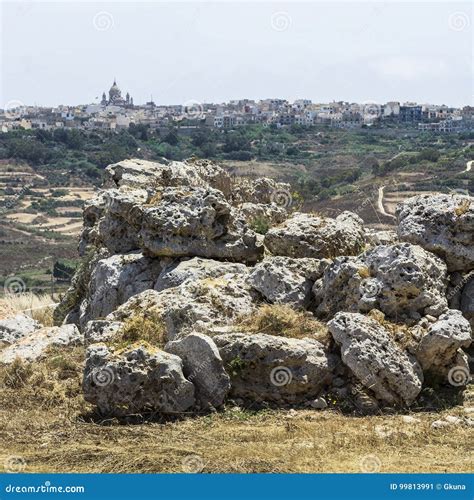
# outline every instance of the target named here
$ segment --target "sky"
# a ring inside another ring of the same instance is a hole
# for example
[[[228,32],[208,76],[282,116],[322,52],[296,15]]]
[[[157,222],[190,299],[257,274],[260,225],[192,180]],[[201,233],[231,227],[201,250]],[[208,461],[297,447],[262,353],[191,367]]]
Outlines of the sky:
[[[217,103],[239,98],[262,99],[267,98],[310,99],[314,102],[346,101],[361,102],[411,101],[461,106],[473,103],[473,15],[471,2],[437,1],[410,2],[402,1],[307,1],[302,2],[238,1],[192,1],[102,2],[62,0],[53,2],[2,1],[0,6],[1,40],[1,68],[0,107],[11,107],[11,100],[30,105],[82,104],[96,102],[103,92],[109,90],[115,76],[123,94],[129,91],[137,105],[152,99],[158,104],[182,104],[192,101]]]

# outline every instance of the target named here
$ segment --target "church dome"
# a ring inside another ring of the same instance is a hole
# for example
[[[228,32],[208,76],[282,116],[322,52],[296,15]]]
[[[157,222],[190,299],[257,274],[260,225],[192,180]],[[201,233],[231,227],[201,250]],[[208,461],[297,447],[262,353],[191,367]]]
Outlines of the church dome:
[[[117,85],[116,81],[114,80],[113,84],[110,89],[109,92],[109,97],[110,101],[113,101],[118,98],[121,98],[121,91]]]

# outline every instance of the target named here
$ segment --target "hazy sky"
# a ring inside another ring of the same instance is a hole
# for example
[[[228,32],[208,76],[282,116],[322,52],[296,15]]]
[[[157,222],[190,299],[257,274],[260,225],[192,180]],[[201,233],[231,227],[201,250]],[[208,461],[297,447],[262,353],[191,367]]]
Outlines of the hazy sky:
[[[108,90],[115,76],[123,94],[128,90],[138,104],[149,100],[151,93],[156,103],[179,104],[193,100],[200,102],[220,102],[244,97],[257,99],[270,97],[309,98],[316,102],[343,100],[363,102],[397,100],[465,105],[473,102],[472,42],[473,28],[472,6],[470,2],[371,2],[313,1],[297,2],[239,1],[202,2],[152,1],[147,2],[33,1],[1,1],[2,51],[0,107],[13,100],[28,104],[50,105],[94,102],[104,90]]]

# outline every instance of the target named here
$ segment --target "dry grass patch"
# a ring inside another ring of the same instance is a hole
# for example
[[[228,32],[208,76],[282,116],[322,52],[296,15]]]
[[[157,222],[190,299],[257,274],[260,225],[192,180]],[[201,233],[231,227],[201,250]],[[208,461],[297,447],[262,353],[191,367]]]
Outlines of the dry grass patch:
[[[149,311],[145,311],[141,314],[134,315],[126,319],[123,325],[117,333],[112,342],[117,349],[127,348],[128,346],[142,342],[155,347],[164,347],[165,341],[166,329],[160,314],[156,311],[153,310]]]
[[[16,314],[22,313],[31,317],[46,327],[53,326],[53,312],[56,304],[52,297],[46,294],[42,295],[37,295],[31,292],[25,292],[27,293],[15,294],[6,294],[0,303],[0,309],[1,311],[5,310],[11,313]]]
[[[0,367],[0,467],[12,456],[20,457],[26,461],[26,472],[183,472],[186,456],[197,455],[201,458],[204,472],[360,472],[363,459],[368,455],[377,455],[381,464],[380,472],[472,472],[470,429],[464,425],[435,430],[431,429],[431,422],[448,414],[464,415],[463,409],[459,407],[438,413],[417,413],[418,423],[406,424],[399,415],[362,417],[346,416],[333,410],[321,411],[300,410],[290,413],[284,410],[247,411],[237,407],[229,407],[223,412],[198,417],[186,416],[181,419],[141,422],[132,425],[113,419],[101,421],[91,413],[94,408],[83,400],[81,386],[84,353],[82,348],[50,350],[43,361],[28,365],[18,362],[6,367]]]
[[[249,332],[260,333],[291,338],[302,338],[307,337],[314,338],[326,344],[331,339],[326,325],[318,320],[309,312],[296,310],[286,305],[266,304],[261,306],[257,311],[240,319],[239,326]]]

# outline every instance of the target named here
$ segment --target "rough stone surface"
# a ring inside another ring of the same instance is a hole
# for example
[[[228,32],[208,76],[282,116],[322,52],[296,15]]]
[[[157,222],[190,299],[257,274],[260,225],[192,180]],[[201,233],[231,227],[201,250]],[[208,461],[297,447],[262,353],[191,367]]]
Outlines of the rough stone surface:
[[[365,239],[367,244],[371,247],[382,245],[388,245],[395,244],[399,242],[398,236],[396,232],[391,230],[377,231],[372,229],[366,228],[365,231]]]
[[[372,391],[379,400],[389,404],[397,404],[409,405],[414,402],[421,389],[423,381],[423,376],[421,368],[416,361],[399,348],[385,328],[377,321],[358,313],[339,313],[327,324],[334,339],[341,347],[341,356],[343,363],[347,365],[361,383]]]
[[[232,197],[234,204],[239,205],[246,203],[259,204],[266,204],[268,205],[273,203],[283,208],[288,208],[292,203],[291,187],[289,184],[277,182],[269,178],[261,178],[255,179],[241,178],[233,190]]]
[[[269,204],[257,203],[250,203],[246,202],[239,206],[239,212],[244,218],[247,223],[252,227],[256,226],[260,222],[265,222],[270,226],[282,223],[288,216],[287,210],[283,207],[281,207],[274,203]]]
[[[0,320],[0,341],[9,344],[14,342],[28,335],[41,327],[39,323],[30,317],[20,313],[8,318]]]
[[[209,258],[224,259],[241,262],[255,262],[263,255],[263,247],[258,246],[256,234],[248,228],[243,218],[239,218],[238,213],[227,201],[220,191],[210,188],[164,188],[156,205],[143,208],[141,226],[139,233],[140,244],[150,255],[167,257],[199,256]]]
[[[439,194],[431,195],[427,194],[408,199],[397,207],[398,227],[398,233],[401,240],[417,244],[443,258],[446,262],[449,272],[458,271],[469,271],[474,269],[474,198],[457,194]]]
[[[250,268],[240,263],[233,263],[195,257],[190,259],[180,261],[176,261],[163,268],[155,284],[154,289],[159,291],[178,286],[187,281],[194,281],[207,278],[217,278],[229,275],[235,275],[237,274],[244,275],[248,274]]]
[[[115,353],[104,344],[95,344],[87,348],[83,385],[85,399],[96,405],[102,413],[115,415],[132,414],[150,411],[156,411],[162,413],[178,413],[186,411],[194,405],[194,385],[183,376],[181,358],[163,351],[142,346],[132,347],[122,353]]]
[[[141,310],[153,310],[159,313],[165,325],[166,331],[166,340],[174,340],[181,336],[194,332],[205,333],[213,327],[226,325],[233,322],[241,315],[251,313],[255,307],[255,300],[254,293],[241,274],[234,274],[230,273],[216,278],[211,277],[207,278],[187,280],[178,286],[161,291],[148,290],[133,297],[106,318],[113,321],[121,321],[135,314],[140,314]]]
[[[447,301],[445,296],[447,281],[445,264],[437,257],[418,246],[405,243],[376,247],[357,257],[343,257],[335,259],[334,263],[327,268],[322,278],[316,282],[313,288],[319,316],[330,317],[340,311],[359,312],[367,312],[373,309],[378,309],[392,319],[401,320],[413,319],[417,320],[426,315],[432,315],[437,317],[447,309]]]
[[[7,348],[0,352],[0,363],[8,364],[13,362],[16,358],[26,361],[34,361],[39,359],[44,356],[46,349],[53,346],[68,346],[79,345],[83,343],[83,338],[79,331],[75,325],[64,325],[59,327],[48,327],[42,328],[33,332],[7,347]]]
[[[90,319],[104,318],[131,297],[147,289],[152,289],[162,269],[161,263],[159,259],[145,257],[139,252],[123,255],[117,254],[97,262],[91,274],[86,302],[81,306],[82,312],[80,320],[81,325],[85,325]]]
[[[316,280],[321,277],[324,271],[332,261],[325,259],[316,259],[306,258],[296,259],[288,257],[274,256],[276,257],[270,257],[257,264],[250,273],[248,281],[253,288],[263,295],[264,298],[271,303],[284,304],[289,304],[301,308],[307,306],[312,299],[311,290],[313,285]]]
[[[430,325],[426,333],[422,338],[416,352],[416,356],[424,370],[428,370],[441,375],[445,375],[456,362],[457,353],[460,348],[468,348],[472,342],[471,329],[468,320],[463,317],[461,312],[457,310],[448,310],[445,314],[441,315],[436,323]]]
[[[113,339],[118,332],[122,326],[122,322],[117,322],[105,320],[92,320],[87,323],[83,331],[84,335],[84,341],[85,345],[97,343],[107,342]]]
[[[165,350],[180,357],[183,362],[183,372],[186,378],[194,384],[196,391],[195,397],[199,405],[200,409],[216,408],[222,406],[227,395],[230,389],[230,380],[224,368],[222,359],[214,342],[211,338],[205,335],[197,333],[193,333],[180,340],[173,341],[166,344]]]
[[[235,397],[260,401],[265,401],[279,403],[292,403],[315,399],[326,385],[330,384],[332,377],[332,371],[336,363],[336,358],[326,352],[322,344],[312,339],[297,339],[277,337],[265,334],[249,334],[236,333],[225,335],[221,335],[214,338],[224,362],[227,371],[231,378],[231,394]]]
[[[465,317],[469,320],[472,328],[474,328],[474,273],[466,281],[466,283],[463,288],[460,299],[460,309]]]
[[[324,258],[332,258],[343,255],[358,255],[363,249],[365,241],[362,221],[357,215],[350,212],[344,212],[335,219],[326,218],[304,213],[295,213],[281,225],[271,229],[266,233],[264,241],[265,245],[272,254],[299,258],[306,257],[319,259]]]

